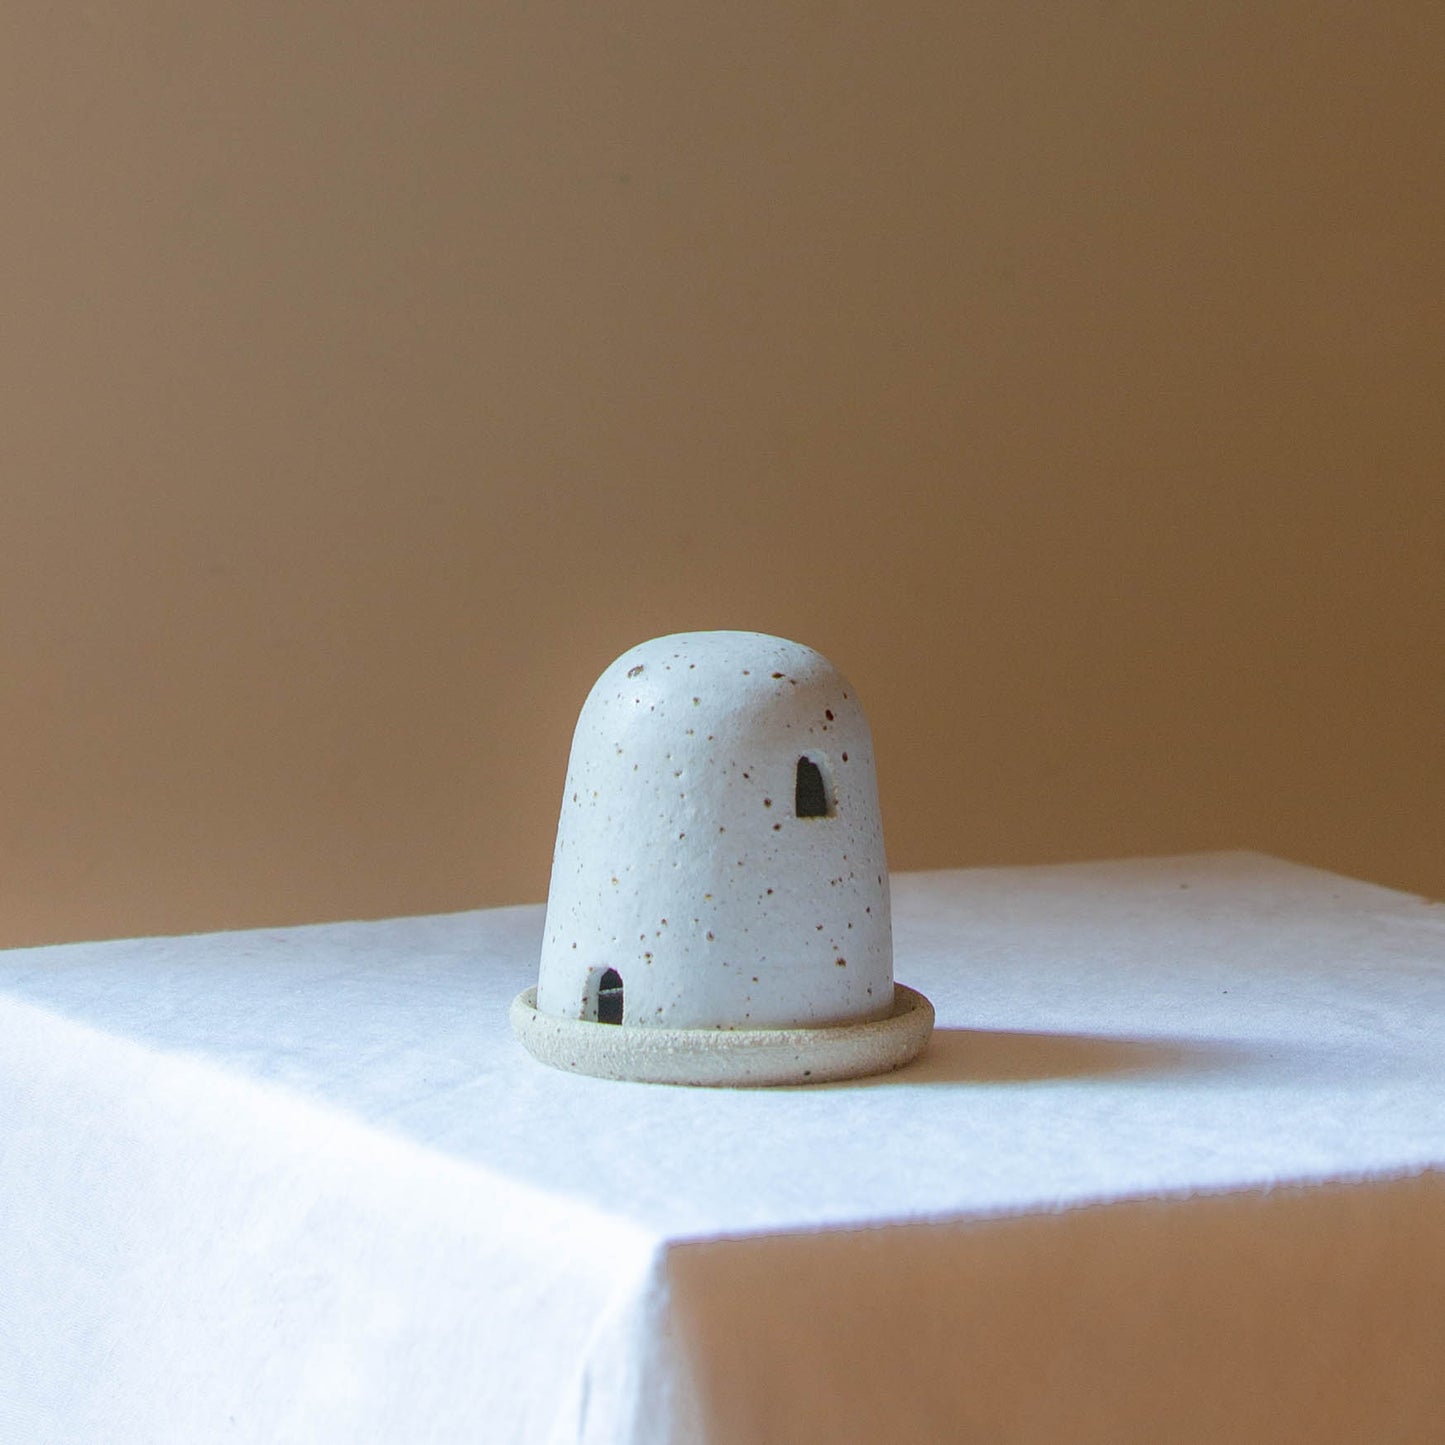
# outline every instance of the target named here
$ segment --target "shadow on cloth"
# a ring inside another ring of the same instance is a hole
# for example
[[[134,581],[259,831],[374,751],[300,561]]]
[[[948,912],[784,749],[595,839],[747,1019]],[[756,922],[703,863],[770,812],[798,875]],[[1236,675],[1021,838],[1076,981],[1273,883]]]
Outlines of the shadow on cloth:
[[[1258,1060],[1256,1048],[1230,1041],[1001,1030],[936,1028],[924,1054],[916,1061],[892,1074],[851,1082],[851,1088],[868,1083],[1019,1083],[1141,1075],[1158,1076],[1234,1070]]]

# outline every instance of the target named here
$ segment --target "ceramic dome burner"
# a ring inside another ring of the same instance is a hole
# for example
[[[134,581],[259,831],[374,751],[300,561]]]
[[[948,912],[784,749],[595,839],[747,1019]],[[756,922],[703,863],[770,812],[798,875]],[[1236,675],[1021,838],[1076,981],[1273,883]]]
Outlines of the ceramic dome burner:
[[[918,1055],[927,1043],[935,1016],[927,998],[893,980],[889,888],[869,726],[850,683],[818,652],[780,638],[746,632],[700,632],[660,637],[630,650],[603,672],[583,707],[575,732],[557,836],[538,983],[518,996],[511,1008],[512,1028],[534,1057],[556,1067],[610,1078],[694,1085],[770,1085],[824,1082],[896,1069]]]

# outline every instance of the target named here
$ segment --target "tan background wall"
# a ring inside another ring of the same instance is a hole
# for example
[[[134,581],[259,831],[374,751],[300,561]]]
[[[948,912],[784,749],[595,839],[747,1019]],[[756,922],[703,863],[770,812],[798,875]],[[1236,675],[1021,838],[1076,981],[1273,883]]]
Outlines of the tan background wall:
[[[719,625],[776,631],[819,646],[852,675],[874,718],[893,865],[916,868],[1249,845],[1417,890],[1445,894],[1443,383],[1445,379],[1445,8],[1435,4],[644,3],[19,3],[0,11],[0,940],[6,943],[447,909],[543,897],[570,726],[591,679],[617,651],[657,632]]]

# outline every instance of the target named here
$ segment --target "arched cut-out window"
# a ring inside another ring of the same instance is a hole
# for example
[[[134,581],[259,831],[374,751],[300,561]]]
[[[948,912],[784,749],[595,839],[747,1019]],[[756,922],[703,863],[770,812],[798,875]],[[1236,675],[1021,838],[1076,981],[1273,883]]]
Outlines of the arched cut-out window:
[[[599,983],[597,1001],[597,1019],[599,1023],[620,1025],[623,1021],[624,1005],[624,988],[622,978],[616,970],[609,968],[602,975]]]
[[[833,801],[828,779],[820,762],[805,755],[799,758],[796,767],[795,800],[795,816],[801,818],[831,817],[834,812]]]

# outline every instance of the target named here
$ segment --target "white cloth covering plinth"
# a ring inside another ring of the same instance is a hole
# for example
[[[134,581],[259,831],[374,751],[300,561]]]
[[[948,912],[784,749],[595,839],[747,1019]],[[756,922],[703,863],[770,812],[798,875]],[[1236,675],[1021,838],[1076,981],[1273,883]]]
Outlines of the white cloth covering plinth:
[[[540,1067],[508,1035],[507,1004],[536,973],[541,908],[21,950],[0,955],[0,1442],[170,1442],[497,1442],[501,1445],[792,1445],[950,1441],[1423,1441],[1441,1438],[1445,1392],[1445,907],[1253,854],[1224,854],[1110,863],[895,876],[896,975],[934,1000],[939,1028],[924,1059],[892,1076],[825,1087],[757,1091],[691,1090],[596,1080]]]

